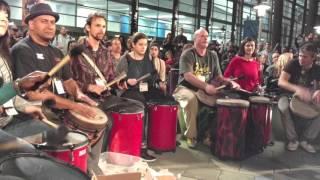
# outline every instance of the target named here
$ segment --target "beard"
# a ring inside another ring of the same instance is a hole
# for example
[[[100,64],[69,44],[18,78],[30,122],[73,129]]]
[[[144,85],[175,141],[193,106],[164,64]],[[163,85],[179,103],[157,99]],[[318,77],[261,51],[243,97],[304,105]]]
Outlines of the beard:
[[[91,34],[91,35],[95,40],[99,41],[103,40],[105,34],[103,33],[99,33],[95,34]]]

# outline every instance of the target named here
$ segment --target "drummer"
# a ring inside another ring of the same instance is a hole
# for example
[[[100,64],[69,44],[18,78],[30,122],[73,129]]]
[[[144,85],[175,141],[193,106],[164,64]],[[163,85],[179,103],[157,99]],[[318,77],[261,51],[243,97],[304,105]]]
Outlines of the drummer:
[[[131,52],[125,54],[121,57],[120,62],[117,67],[116,72],[118,74],[122,72],[126,72],[128,76],[126,80],[122,86],[127,90],[120,96],[132,99],[137,100],[141,102],[145,105],[151,99],[159,99],[164,98],[163,92],[166,88],[162,89],[165,83],[160,80],[158,72],[151,59],[147,52],[148,42],[147,36],[143,33],[138,32],[133,35],[132,40],[132,47]],[[145,160],[151,162],[157,159],[148,153],[147,148],[145,142],[142,146],[142,155]],[[139,77],[149,74],[149,76],[138,82]],[[146,134],[144,130],[144,141],[146,141]],[[159,85],[160,89],[156,87]]]
[[[258,91],[260,86],[262,82],[262,73],[260,68],[260,64],[257,58],[256,47],[256,43],[254,39],[249,37],[246,37],[241,43],[238,54],[233,58],[232,58],[225,71],[224,74],[225,77],[237,77],[241,78],[235,81],[239,84],[241,88],[247,91],[252,92]]]
[[[240,87],[238,84],[228,79],[223,77],[220,69],[219,62],[217,54],[211,51],[207,51],[208,43],[208,33],[203,27],[194,32],[194,47],[186,50],[183,52],[180,58],[179,80],[178,84],[180,85],[175,89],[173,96],[179,102],[180,106],[184,111],[186,119],[184,120],[186,124],[186,131],[182,133],[187,137],[187,144],[190,148],[194,148],[197,143],[197,123],[196,118],[198,113],[199,101],[195,94],[198,89],[205,91],[209,95],[217,95],[217,86],[213,85],[213,79],[222,84],[230,84],[234,88]]]
[[[59,15],[52,11],[51,7],[48,4],[40,3],[33,6],[30,10],[30,14],[25,18],[25,22],[28,26],[29,30],[29,37],[24,38],[13,46],[11,52],[14,63],[14,74],[17,78],[22,77],[31,72],[37,70],[48,72],[53,68],[55,64],[63,58],[62,52],[57,48],[50,45],[51,40],[54,38],[56,29],[56,23],[59,19]],[[96,105],[96,103],[82,92],[75,81],[71,77],[69,66],[65,65],[56,75],[52,83],[52,90],[59,95],[55,94],[48,89],[39,92],[39,90],[34,91],[30,91],[25,95],[31,100],[41,100],[54,99],[56,103],[55,108],[71,110],[77,112],[85,117],[91,118],[95,116],[95,113],[89,105]],[[24,117],[16,120],[16,126],[21,128],[18,133],[33,131],[33,128],[24,128]],[[84,102],[84,103],[80,103],[69,100],[63,97],[67,94],[74,98],[75,100]],[[97,145],[91,149],[93,153],[98,148],[97,152],[101,151]],[[89,168],[97,166],[89,164]],[[88,105],[84,104],[85,103],[90,104]]]
[[[84,52],[93,62],[97,69],[94,68],[89,64],[87,59],[80,55],[73,58],[71,62],[71,70],[73,79],[75,79],[79,86],[85,94],[99,102],[99,107],[108,113],[114,109],[123,109],[127,107],[135,107],[133,106],[143,107],[143,104],[137,101],[125,99],[120,97],[115,96],[111,94],[111,90],[117,89],[117,85],[115,84],[107,90],[105,84],[115,79],[115,72],[114,63],[111,56],[110,51],[101,43],[105,35],[106,31],[107,20],[104,15],[97,13],[93,13],[87,18],[85,28],[86,36],[80,44],[84,47]],[[104,141],[108,140],[108,135],[112,125],[112,119],[109,118],[105,135]],[[107,148],[107,142],[104,142],[102,147],[103,151]],[[101,73],[102,78],[97,74]]]
[[[320,115],[311,120],[300,121],[307,125],[302,129],[296,125],[297,121],[294,121],[295,117],[291,112],[289,108],[290,99],[289,98],[293,93],[301,100],[305,102],[312,102],[318,104],[320,103],[320,92],[319,87],[312,88],[316,85],[311,83],[319,82],[320,78],[320,66],[315,63],[316,58],[317,54],[317,48],[315,44],[310,43],[306,43],[301,47],[299,51],[299,58],[289,61],[281,73],[278,84],[289,96],[287,95],[282,96],[279,100],[278,106],[281,114],[281,118],[288,142],[287,146],[287,150],[291,151],[295,151],[300,146],[307,152],[312,153],[316,153],[316,149],[312,144],[313,141],[317,136],[320,130]],[[298,128],[302,130],[301,136],[297,134]]]

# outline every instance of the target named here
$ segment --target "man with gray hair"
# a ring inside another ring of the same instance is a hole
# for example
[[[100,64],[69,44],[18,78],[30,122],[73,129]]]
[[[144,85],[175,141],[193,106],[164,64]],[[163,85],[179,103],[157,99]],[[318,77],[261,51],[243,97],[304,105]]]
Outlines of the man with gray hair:
[[[236,89],[239,85],[232,81],[223,77],[220,68],[218,58],[216,53],[207,50],[208,44],[208,33],[203,27],[195,31],[193,38],[194,40],[194,47],[186,50],[183,52],[180,58],[179,77],[178,85],[173,94],[174,98],[179,102],[180,106],[180,110],[183,114],[184,119],[186,127],[184,134],[187,138],[187,143],[190,148],[195,148],[197,141],[197,123],[196,118],[198,113],[199,107],[199,101],[196,95],[196,90],[203,90],[206,94],[211,95],[215,95],[217,92],[216,86],[213,83],[213,81],[217,82],[220,84],[229,84]],[[179,119],[180,123],[181,125],[181,119]]]

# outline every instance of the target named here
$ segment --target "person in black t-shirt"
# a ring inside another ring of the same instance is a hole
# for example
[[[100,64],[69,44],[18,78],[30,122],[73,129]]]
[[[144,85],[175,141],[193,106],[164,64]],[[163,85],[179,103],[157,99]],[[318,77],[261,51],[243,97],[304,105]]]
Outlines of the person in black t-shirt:
[[[315,45],[311,43],[307,43],[300,48],[299,57],[298,59],[290,61],[285,67],[281,73],[278,84],[279,86],[291,95],[293,93],[301,100],[308,103],[312,102],[316,104],[320,104],[320,92],[319,88],[314,86],[319,83],[320,77],[320,67],[314,63],[316,59],[317,54],[317,50]],[[279,100],[278,106],[281,114],[281,118],[285,131],[288,141],[287,149],[290,151],[296,151],[299,145],[306,151],[310,153],[315,153],[316,149],[311,145],[312,141],[316,138],[320,130],[320,116],[315,117],[314,119],[310,120],[301,121],[300,120],[301,118],[293,114],[289,107],[290,100],[288,96],[282,96]],[[296,132],[300,132],[296,129],[302,127],[298,127],[296,119],[301,122],[306,123],[306,126],[302,130],[301,135]],[[315,87],[314,90],[310,88]]]

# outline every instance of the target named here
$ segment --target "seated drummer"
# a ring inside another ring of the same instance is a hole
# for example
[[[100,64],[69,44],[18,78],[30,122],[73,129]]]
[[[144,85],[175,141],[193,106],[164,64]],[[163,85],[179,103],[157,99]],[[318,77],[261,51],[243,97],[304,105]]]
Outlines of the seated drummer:
[[[0,96],[0,128],[5,128],[13,125],[13,116],[19,112],[30,114],[34,116],[34,119],[28,121],[28,124],[35,122],[39,123],[39,121],[35,119],[41,119],[45,117],[44,116],[40,108],[36,106],[28,105],[24,105],[25,101],[19,96],[22,91],[26,91],[36,83],[44,79],[46,74],[45,72],[33,72],[18,80],[13,81],[12,72],[12,64],[9,52],[9,42],[8,44],[9,35],[8,30],[10,14],[10,8],[8,4],[4,1],[0,0],[0,21],[2,28],[0,28],[0,56],[1,54],[0,63],[0,77],[1,81]]]
[[[152,99],[160,99],[165,96],[160,90],[155,87],[159,79],[156,69],[153,64],[148,53],[147,52],[148,42],[147,36],[142,33],[138,32],[133,35],[132,40],[132,47],[131,52],[125,54],[121,58],[116,70],[116,73],[119,74],[126,71],[127,75],[126,81],[121,85],[126,89],[120,97],[124,97],[142,102],[145,106],[148,101]],[[141,155],[145,161],[156,161],[155,157],[148,154],[146,144],[143,142]],[[148,74],[150,72],[150,76],[140,81],[139,83],[138,79],[144,75]],[[145,130],[143,134],[145,141],[146,135]],[[147,124],[146,122],[143,124]]]
[[[216,53],[207,50],[208,44],[208,33],[203,27],[194,32],[194,47],[186,50],[183,52],[180,58],[179,80],[178,85],[173,95],[176,101],[178,101],[180,105],[180,112],[182,109],[185,114],[186,119],[184,119],[186,126],[186,131],[182,132],[187,138],[187,143],[189,147],[193,148],[196,146],[198,133],[197,130],[197,122],[196,118],[198,113],[199,105],[199,101],[196,95],[196,90],[201,90],[205,91],[209,95],[217,95],[217,86],[213,85],[213,80],[222,84],[230,84],[234,88],[240,87],[238,84],[223,77],[220,69],[218,57]]]
[[[101,43],[105,35],[106,31],[107,20],[103,14],[94,13],[87,18],[85,28],[86,36],[80,44],[84,47],[84,52],[93,62],[97,69],[93,68],[85,57],[81,55],[74,57],[71,63],[71,71],[74,79],[85,94],[99,102],[99,107],[103,110],[108,113],[116,109],[123,109],[127,107],[132,107],[137,106],[144,107],[140,102],[126,99],[112,95],[111,96],[110,90],[107,90],[105,84],[115,79],[115,70],[114,65],[112,61],[111,55],[107,48]],[[104,139],[104,144],[102,148],[105,152],[108,143],[105,141],[108,139],[108,135],[112,125],[112,120],[110,115],[109,117],[107,127]],[[97,74],[101,73],[102,78]],[[111,86],[114,88],[111,90],[114,90],[115,86]]]
[[[228,65],[224,73],[224,77],[228,77],[241,78],[236,80],[235,80],[240,86],[243,90],[251,92],[255,92],[259,90],[259,85],[261,85],[262,81],[262,72],[260,68],[260,64],[257,58],[256,48],[256,44],[254,39],[249,37],[246,37],[241,43],[238,54],[234,57],[232,59]]]
[[[289,95],[285,95],[280,98],[278,104],[279,109],[281,114],[281,118],[288,142],[287,147],[289,151],[296,151],[299,145],[306,151],[310,153],[316,153],[315,147],[311,144],[318,134],[320,130],[320,116],[310,120],[298,121],[306,125],[302,128],[297,126],[298,120],[302,119],[301,118],[294,116],[289,108],[290,100],[290,96],[294,93],[301,100],[308,103],[312,102],[318,104],[320,103],[320,92],[319,87],[313,88],[315,85],[311,83],[319,82],[320,78],[320,66],[315,63],[316,58],[317,54],[317,48],[315,44],[309,43],[305,43],[299,50],[299,58],[289,61],[281,73],[279,80],[278,85],[287,92],[289,92]],[[302,133],[300,135],[296,132],[300,129]]]
[[[51,7],[48,4],[40,3],[35,5],[31,8],[30,13],[25,19],[25,23],[28,25],[29,31],[29,37],[24,38],[12,47],[11,53],[14,63],[14,73],[17,78],[22,77],[31,72],[37,70],[48,72],[53,68],[55,64],[63,58],[62,52],[57,48],[50,45],[51,40],[54,38],[56,30],[56,23],[59,19],[59,15],[52,11]],[[95,116],[95,112],[86,104],[75,102],[57,95],[56,95],[48,89],[46,89],[40,92],[39,90],[26,92],[26,96],[31,100],[42,100],[53,99],[56,103],[54,107],[58,109],[65,109],[77,112],[83,116],[90,118]],[[76,100],[85,102],[91,105],[97,105],[94,101],[84,94],[83,94],[75,81],[71,77],[70,69],[68,65],[66,65],[55,75],[54,82],[52,82],[52,90],[57,92],[59,94],[65,94],[65,92]],[[91,150],[89,161],[89,168],[95,168],[99,159],[99,154],[101,151],[101,143],[98,142]],[[20,131],[32,131],[32,129],[22,127],[24,116],[21,120],[17,119],[15,124],[21,128]],[[90,160],[97,160],[91,164],[90,164]],[[62,79],[63,83],[59,80]]]

